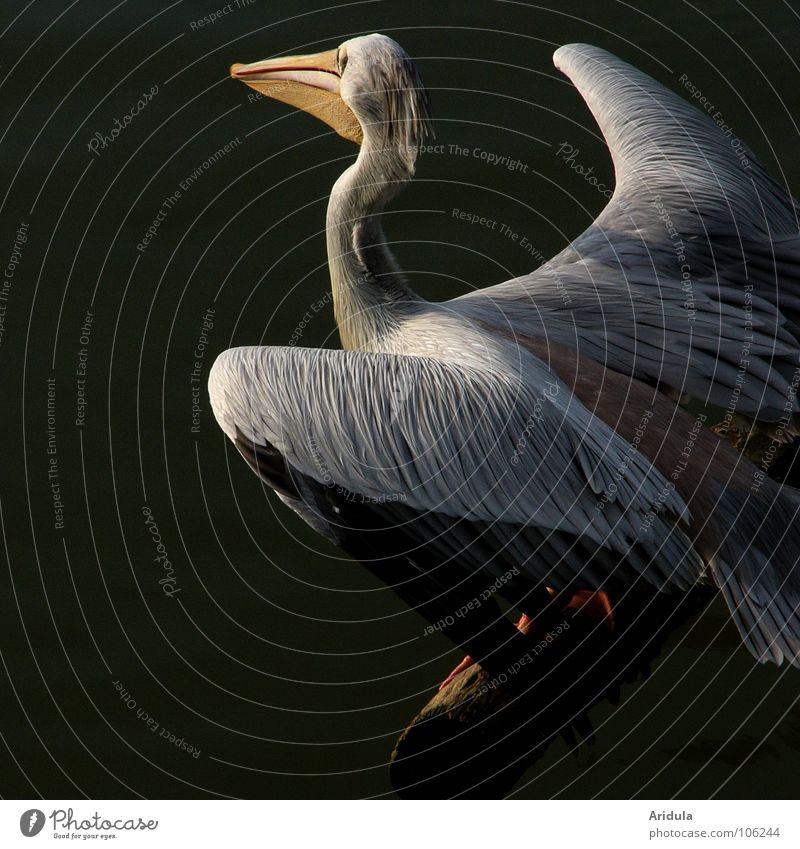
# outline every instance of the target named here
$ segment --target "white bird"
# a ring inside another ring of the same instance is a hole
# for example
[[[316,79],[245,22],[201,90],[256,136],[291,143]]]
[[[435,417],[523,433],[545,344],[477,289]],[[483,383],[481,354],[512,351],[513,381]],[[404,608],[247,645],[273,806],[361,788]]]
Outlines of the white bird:
[[[594,224],[559,255],[531,274],[443,303],[428,302],[411,291],[387,245],[379,219],[385,205],[413,175],[416,152],[429,130],[429,101],[414,64],[398,44],[381,34],[355,38],[326,53],[231,66],[231,74],[273,98],[304,108],[361,146],[356,160],[335,183],[327,210],[327,240],[335,314],[345,351],[246,346],[221,353],[209,377],[209,394],[218,423],[261,477],[312,526],[372,569],[435,625],[491,670],[505,670],[526,648],[525,638],[498,612],[495,591],[545,629],[566,598],[590,598],[602,613],[622,594],[643,586],[681,594],[700,581],[719,587],[745,643],[757,659],[800,664],[799,491],[779,486],[672,400],[687,395],[763,424],[784,439],[795,432],[800,355],[800,236],[796,205],[750,154],[734,149],[715,123],[658,83],[604,51],[584,44],[561,47],[554,60],[582,92],[606,137],[617,173],[614,196]]]

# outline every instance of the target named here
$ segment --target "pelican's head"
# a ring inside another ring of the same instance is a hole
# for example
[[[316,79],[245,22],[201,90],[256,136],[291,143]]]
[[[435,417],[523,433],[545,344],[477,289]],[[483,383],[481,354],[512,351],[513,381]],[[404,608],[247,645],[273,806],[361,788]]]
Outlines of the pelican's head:
[[[429,132],[430,110],[428,97],[414,63],[399,44],[387,36],[373,34],[348,40],[335,49],[316,54],[277,58],[249,64],[233,64],[230,70],[231,76],[244,82],[265,95],[290,104],[309,112],[329,125],[345,138],[360,144],[368,137],[382,147],[416,148]]]

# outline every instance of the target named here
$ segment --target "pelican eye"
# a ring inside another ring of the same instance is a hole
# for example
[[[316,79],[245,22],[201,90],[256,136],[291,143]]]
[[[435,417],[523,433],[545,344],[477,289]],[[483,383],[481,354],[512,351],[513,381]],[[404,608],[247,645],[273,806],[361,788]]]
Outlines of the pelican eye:
[[[343,73],[347,64],[347,53],[340,48],[337,52],[336,61],[340,76]]]

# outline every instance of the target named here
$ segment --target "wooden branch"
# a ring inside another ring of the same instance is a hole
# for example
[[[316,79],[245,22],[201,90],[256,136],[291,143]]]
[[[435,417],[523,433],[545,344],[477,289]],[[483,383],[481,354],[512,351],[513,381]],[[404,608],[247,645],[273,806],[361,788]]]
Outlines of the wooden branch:
[[[477,664],[465,670],[432,698],[401,735],[392,754],[390,777],[396,791],[402,798],[498,798],[507,795],[525,771],[542,756],[553,741],[562,736],[572,748],[594,738],[587,711],[606,698],[616,705],[621,685],[649,673],[649,663],[657,656],[668,634],[711,601],[712,590],[700,587],[686,595],[659,594],[647,589],[633,593],[615,605],[616,623],[613,631],[578,610],[564,613],[570,627],[544,646],[532,641],[528,660],[515,671],[493,677]],[[663,623],[654,631],[653,622]]]

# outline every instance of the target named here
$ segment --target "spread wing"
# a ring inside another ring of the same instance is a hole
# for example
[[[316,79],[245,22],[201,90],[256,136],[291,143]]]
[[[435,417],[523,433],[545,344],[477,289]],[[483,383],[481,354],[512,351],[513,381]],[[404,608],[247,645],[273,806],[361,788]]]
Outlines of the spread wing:
[[[697,581],[703,566],[677,519],[688,520],[685,504],[650,462],[582,406],[565,386],[549,376],[538,383],[499,370],[412,356],[290,348],[235,348],[221,354],[209,377],[210,400],[219,423],[251,463],[306,520],[335,540],[354,533],[329,493],[346,493],[404,535],[406,550],[400,552],[395,534],[391,556],[415,558],[421,549],[437,552],[438,562],[456,562],[467,573],[483,570],[498,576],[512,569],[520,593],[540,581],[558,589],[576,585],[598,588],[617,578],[627,585],[640,575],[660,589],[670,584],[685,588]],[[665,504],[654,524],[644,521],[656,501]]]
[[[656,81],[600,48],[577,44],[560,48],[554,55],[555,64],[574,82],[600,126],[613,159],[617,184],[612,198],[597,220],[562,252],[533,273],[464,296],[450,303],[468,316],[528,335],[548,336],[616,369],[750,417],[771,421],[799,408],[796,393],[800,347],[800,237],[797,204],[766,172],[735,135]]]

